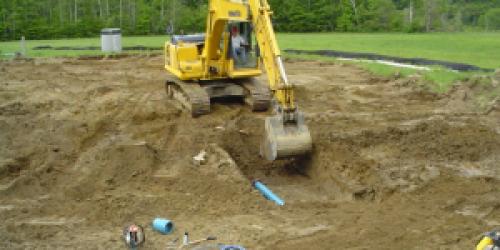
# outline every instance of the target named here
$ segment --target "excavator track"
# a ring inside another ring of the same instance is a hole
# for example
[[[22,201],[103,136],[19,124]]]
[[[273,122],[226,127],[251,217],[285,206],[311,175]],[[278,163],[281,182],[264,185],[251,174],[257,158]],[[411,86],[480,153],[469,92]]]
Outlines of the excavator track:
[[[167,94],[169,98],[177,100],[184,108],[190,111],[193,117],[197,117],[206,114],[210,113],[210,98],[203,87],[201,87],[198,83],[194,82],[186,82],[176,79],[172,77],[168,77],[165,84]]]
[[[245,102],[251,107],[252,111],[256,112],[261,111],[267,111],[270,105],[271,99],[271,94],[269,88],[260,83],[258,80],[251,78],[242,80],[241,85],[246,89],[247,93],[245,97]]]

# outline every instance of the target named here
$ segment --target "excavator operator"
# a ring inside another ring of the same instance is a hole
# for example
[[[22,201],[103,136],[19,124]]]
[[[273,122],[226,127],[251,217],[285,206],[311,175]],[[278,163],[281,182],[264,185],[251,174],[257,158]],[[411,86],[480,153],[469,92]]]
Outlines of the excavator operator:
[[[231,32],[231,36],[232,54],[234,59],[240,64],[245,64],[247,60],[246,59],[246,52],[245,48],[248,44],[245,40],[239,33],[238,27],[234,26],[233,25]]]

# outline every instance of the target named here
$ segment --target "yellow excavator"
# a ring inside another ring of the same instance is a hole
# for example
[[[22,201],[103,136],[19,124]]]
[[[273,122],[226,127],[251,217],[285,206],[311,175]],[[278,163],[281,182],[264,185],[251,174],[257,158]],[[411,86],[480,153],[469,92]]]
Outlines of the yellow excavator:
[[[260,147],[260,152],[263,157],[271,161],[281,158],[287,158],[306,155],[312,150],[312,140],[309,130],[304,121],[304,114],[300,112],[294,99],[294,89],[287,77],[271,21],[272,12],[267,0],[209,0],[209,8],[205,34],[181,35],[174,35],[165,45],[165,69],[173,75],[167,79],[166,84],[167,95],[178,101],[195,117],[209,113],[211,100],[230,98],[243,98],[251,107],[253,111],[265,111],[272,105],[274,115],[265,119],[265,134]],[[261,68],[265,69],[268,80],[268,85],[260,83],[256,78],[263,73]]]

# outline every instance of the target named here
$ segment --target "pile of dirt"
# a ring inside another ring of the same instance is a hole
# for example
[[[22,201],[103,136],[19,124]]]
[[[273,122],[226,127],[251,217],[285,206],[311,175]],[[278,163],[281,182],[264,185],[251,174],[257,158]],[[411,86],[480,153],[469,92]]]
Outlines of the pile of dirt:
[[[290,80],[297,85],[298,106],[305,112],[314,143],[313,153],[307,158],[267,162],[258,155],[266,113],[253,113],[241,103],[214,103],[210,115],[194,119],[175,102],[165,95],[163,61],[161,56],[117,58],[87,58],[83,60],[64,58],[0,62],[0,220],[0,247],[12,249],[41,248],[123,248],[119,233],[126,223],[133,222],[145,225],[148,249],[164,249],[188,230],[193,239],[214,235],[220,243],[239,244],[251,249],[271,249],[392,248],[472,248],[479,234],[499,225],[500,148],[500,116],[495,112],[485,113],[467,102],[456,102],[457,89],[445,94],[435,94],[400,79],[384,79],[352,66],[333,63],[287,60],[286,65]],[[280,207],[262,197],[251,185],[253,179],[260,179],[284,199],[287,205]],[[167,217],[175,223],[173,235],[161,236],[148,226],[155,217]]]
[[[496,75],[491,76],[474,76],[456,84],[452,88],[447,94],[447,108],[459,112],[468,112],[471,110],[478,112],[482,112],[488,115],[497,116],[500,114],[500,99],[497,97],[500,92],[500,78]]]

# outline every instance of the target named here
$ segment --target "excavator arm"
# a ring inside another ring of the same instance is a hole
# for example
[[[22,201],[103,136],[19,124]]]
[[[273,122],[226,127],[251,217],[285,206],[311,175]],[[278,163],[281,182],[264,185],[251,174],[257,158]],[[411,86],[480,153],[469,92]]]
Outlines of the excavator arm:
[[[267,117],[265,121],[265,135],[261,147],[261,155],[270,160],[300,155],[304,155],[310,152],[312,148],[312,141],[309,130],[304,121],[304,115],[297,109],[294,97],[294,89],[292,84],[288,80],[282,60],[280,51],[272,25],[271,18],[272,12],[267,0],[248,0],[249,9],[256,39],[260,49],[260,53],[268,78],[269,86],[273,93],[276,101],[275,106],[275,115],[271,117]]]
[[[250,0],[249,2],[250,12],[252,16],[252,23],[254,28],[256,39],[260,48],[261,56],[268,78],[270,88],[275,92],[275,97],[279,103],[283,110],[291,111],[294,110],[293,86],[288,81],[282,61],[281,54],[272,25],[271,20],[272,12],[266,0]]]

